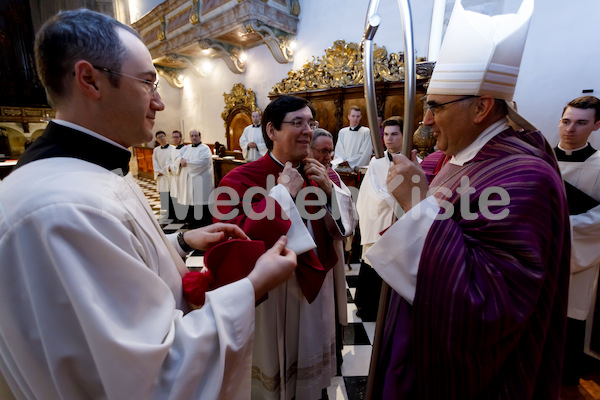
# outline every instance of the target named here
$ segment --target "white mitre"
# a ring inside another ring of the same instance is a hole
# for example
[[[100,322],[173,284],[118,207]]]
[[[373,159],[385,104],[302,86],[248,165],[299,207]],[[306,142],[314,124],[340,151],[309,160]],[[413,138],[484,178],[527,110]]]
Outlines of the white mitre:
[[[508,106],[509,118],[524,129],[535,130],[532,124],[517,113],[513,97],[534,4],[534,0],[524,0],[517,14],[509,14],[490,16],[466,10],[462,7],[461,0],[456,0],[455,5],[429,85],[427,94],[452,95],[489,95],[495,98],[505,100]]]

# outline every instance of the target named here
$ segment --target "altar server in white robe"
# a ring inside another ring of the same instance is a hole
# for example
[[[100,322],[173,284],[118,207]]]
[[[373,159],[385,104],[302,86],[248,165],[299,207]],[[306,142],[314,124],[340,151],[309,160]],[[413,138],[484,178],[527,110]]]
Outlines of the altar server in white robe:
[[[169,182],[170,201],[173,207],[169,214],[170,218],[175,221],[184,220],[187,214],[187,207],[178,203],[178,193],[180,169],[180,165],[179,161],[181,157],[181,152],[184,147],[182,133],[175,129],[172,133],[172,144],[175,148],[171,153],[171,157],[168,164]]]
[[[168,166],[171,159],[171,155],[175,147],[167,143],[166,135],[164,131],[159,131],[154,135],[159,145],[154,148],[152,158],[153,164],[154,178],[157,184],[157,189],[159,193],[160,197],[161,211],[166,218],[172,217],[168,214],[171,208],[169,204],[170,194],[170,180]]]
[[[134,30],[103,14],[82,9],[60,13],[41,27],[36,39],[35,50],[38,73],[57,115],[44,132],[23,154],[15,170],[0,184],[0,385],[0,399],[249,399],[255,299],[261,298],[268,290],[288,279],[295,267],[295,253],[286,250],[284,237],[258,261],[248,277],[207,293],[205,307],[191,312],[182,298],[182,275],[188,271],[183,263],[184,247],[203,249],[228,237],[247,238],[237,226],[221,224],[166,237],[127,167],[131,154],[126,148],[152,140],[155,115],[165,107],[156,91],[158,78],[147,48]]]
[[[562,383],[566,385],[578,385],[581,377],[585,374],[584,350],[586,331],[586,320],[590,319],[590,311],[595,298],[600,259],[600,152],[592,147],[588,140],[591,135],[600,128],[600,99],[593,96],[583,96],[573,100],[565,106],[559,124],[560,144],[554,149],[565,184],[569,206],[572,233],[571,270],[569,289],[567,320],[567,334]]]
[[[183,178],[178,182],[186,182],[178,188],[178,198],[180,203],[189,206],[187,221],[190,225],[196,227],[209,225],[212,221],[212,217],[210,211],[211,208],[209,203],[211,194],[214,189],[214,174],[212,153],[209,147],[201,142],[201,133],[197,130],[192,130],[190,133],[191,144],[186,146],[181,152],[181,157],[180,162],[181,170],[180,174]]]
[[[372,155],[373,150],[369,128],[360,125],[360,121],[362,117],[361,109],[357,106],[352,106],[349,113],[348,118],[350,126],[343,128],[339,131],[335,150],[335,158],[331,163],[336,166],[349,168],[356,170],[360,167],[368,165]]]
[[[383,122],[385,151],[383,158],[372,158],[360,187],[357,203],[357,209],[359,216],[359,227],[361,236],[362,258],[355,297],[355,301],[357,308],[357,315],[364,321],[371,322],[376,320],[381,286],[381,279],[364,256],[366,252],[380,237],[380,233],[390,226],[394,220],[394,211],[396,210],[398,219],[403,213],[393,197],[388,192],[386,183],[389,167],[392,163],[389,155],[398,154],[402,149],[403,134],[402,129],[402,119],[398,117],[390,117]]]
[[[265,155],[267,152],[267,147],[264,141],[261,125],[260,126],[261,115],[259,111],[253,111],[251,116],[252,124],[245,127],[241,136],[240,135],[239,144],[245,160],[249,162],[254,161]]]

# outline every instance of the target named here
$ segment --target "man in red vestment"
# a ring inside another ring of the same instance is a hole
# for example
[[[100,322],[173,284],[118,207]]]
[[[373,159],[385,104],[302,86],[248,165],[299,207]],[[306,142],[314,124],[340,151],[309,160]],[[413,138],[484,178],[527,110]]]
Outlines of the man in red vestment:
[[[427,93],[427,109],[423,123],[432,127],[438,148],[451,158],[435,176],[428,188],[426,174],[416,161],[397,154],[388,174],[388,189],[407,213],[382,235],[367,254],[377,272],[394,290],[389,301],[375,379],[375,399],[534,399],[555,400],[559,398],[568,293],[570,245],[568,212],[564,190],[556,160],[544,137],[510,106],[533,4],[525,0],[517,15],[492,17],[465,11],[457,1]],[[525,129],[518,132],[510,127],[508,118]]]
[[[271,102],[265,109],[262,119],[263,136],[269,152],[258,160],[236,168],[223,178],[217,190],[213,219],[234,223],[241,227],[251,239],[264,241],[268,248],[282,234],[288,235],[288,247],[299,255],[296,276],[268,293],[268,299],[256,307],[256,334],[253,359],[252,397],[264,399],[318,399],[327,395],[325,391],[336,371],[335,354],[335,314],[333,273],[332,269],[337,261],[333,241],[349,234],[338,212],[340,200],[333,189],[325,167],[315,159],[308,157],[313,133],[317,126],[314,109],[307,100],[292,96],[283,96]]]

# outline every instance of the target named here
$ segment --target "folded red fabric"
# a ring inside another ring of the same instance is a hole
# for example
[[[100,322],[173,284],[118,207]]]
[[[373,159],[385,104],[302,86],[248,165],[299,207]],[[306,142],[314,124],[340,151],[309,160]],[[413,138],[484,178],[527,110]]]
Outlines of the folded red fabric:
[[[258,259],[266,250],[263,242],[256,240],[231,239],[213,246],[206,251],[204,255],[204,261],[205,267],[200,271],[189,271],[183,278],[183,291],[185,299],[190,303],[196,306],[200,306],[204,304],[206,292],[228,284],[244,278],[252,271]]]

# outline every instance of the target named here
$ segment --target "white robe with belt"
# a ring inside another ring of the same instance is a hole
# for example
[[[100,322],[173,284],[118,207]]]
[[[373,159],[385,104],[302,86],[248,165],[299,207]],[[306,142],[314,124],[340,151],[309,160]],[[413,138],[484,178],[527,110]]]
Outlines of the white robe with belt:
[[[0,372],[17,398],[58,399],[108,398],[113,399],[249,399],[254,324],[254,290],[247,278],[207,293],[205,307],[190,312],[182,297],[182,275],[187,270],[181,258],[181,249],[173,247],[174,237],[165,237],[142,193],[130,174],[121,177],[97,165],[73,158],[52,158],[35,161],[16,170],[0,185],[0,335]]]
[[[590,309],[600,264],[600,206],[597,206],[585,213],[570,216],[572,232],[571,270],[568,305],[568,317],[584,321],[588,316]],[[600,202],[600,150],[583,162],[575,162],[559,161],[559,166],[564,180]]]

